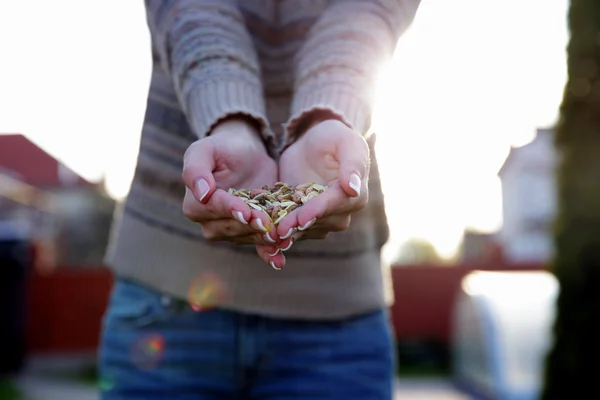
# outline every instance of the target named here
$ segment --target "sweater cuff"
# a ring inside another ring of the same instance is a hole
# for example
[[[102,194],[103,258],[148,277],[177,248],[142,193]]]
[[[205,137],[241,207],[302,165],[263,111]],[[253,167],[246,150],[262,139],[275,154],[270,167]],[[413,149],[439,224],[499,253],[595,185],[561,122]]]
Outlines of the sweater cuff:
[[[318,89],[316,88],[303,88],[302,92],[297,93],[293,101],[291,117],[288,122],[284,125],[284,137],[282,149],[292,144],[302,132],[297,132],[298,128],[303,125],[306,118],[311,117],[318,113],[328,114],[344,123],[357,132],[364,136],[368,131],[371,124],[371,106],[369,101],[359,96],[349,88],[339,85],[329,85]]]
[[[192,129],[200,139],[209,135],[216,124],[229,116],[241,114],[254,120],[259,128],[261,136],[270,150],[274,145],[274,136],[268,122],[262,97],[262,90],[254,85],[244,82],[229,80],[212,80],[198,84],[188,93],[186,114]]]

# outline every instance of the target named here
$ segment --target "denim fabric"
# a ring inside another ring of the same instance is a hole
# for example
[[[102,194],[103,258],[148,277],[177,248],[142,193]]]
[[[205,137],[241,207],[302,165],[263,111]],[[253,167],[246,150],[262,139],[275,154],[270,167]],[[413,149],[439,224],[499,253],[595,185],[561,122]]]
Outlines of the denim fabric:
[[[99,362],[103,400],[198,399],[289,400],[320,399],[351,400],[391,400],[394,366],[394,355],[390,325],[386,311],[382,310],[340,321],[307,321],[276,319],[249,315],[218,309],[196,312],[189,305],[130,281],[118,279],[112,293],[108,309],[104,317]]]

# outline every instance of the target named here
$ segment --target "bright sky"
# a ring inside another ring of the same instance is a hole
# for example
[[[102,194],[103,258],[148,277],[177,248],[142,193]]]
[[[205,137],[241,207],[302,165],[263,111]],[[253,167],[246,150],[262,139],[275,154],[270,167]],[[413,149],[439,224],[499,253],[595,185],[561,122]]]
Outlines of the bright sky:
[[[531,139],[537,127],[555,122],[566,76],[567,0],[424,0],[415,22],[400,42],[393,61],[382,70],[376,105],[374,129],[378,134],[378,151],[392,232],[388,255],[404,240],[413,236],[429,239],[443,255],[450,256],[458,244],[465,226],[491,232],[501,225],[500,185],[496,175],[511,145],[522,145]],[[142,1],[104,0],[19,0],[0,3],[0,132],[21,132],[90,180],[106,176],[108,188],[117,198],[125,195],[133,172],[150,72],[149,38],[144,18]]]

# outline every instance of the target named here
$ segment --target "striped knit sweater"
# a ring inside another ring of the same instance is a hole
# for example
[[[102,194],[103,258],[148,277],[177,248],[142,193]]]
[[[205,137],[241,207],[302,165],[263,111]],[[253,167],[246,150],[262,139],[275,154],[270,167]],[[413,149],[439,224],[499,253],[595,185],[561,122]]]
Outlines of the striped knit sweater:
[[[372,94],[376,72],[381,62],[392,55],[397,40],[413,19],[420,0],[146,0],[147,18],[152,40],[153,69],[135,176],[129,193],[115,224],[106,261],[118,275],[136,280],[170,295],[185,299],[193,281],[207,273],[213,276],[224,290],[220,306],[226,309],[277,317],[313,319],[343,318],[389,305],[392,300],[388,269],[382,266],[379,252],[389,236],[374,147],[374,135],[369,135]],[[191,143],[206,136],[219,120],[229,115],[243,113],[258,121],[267,146],[274,157],[293,140],[294,127],[315,109],[330,112],[367,137],[372,153],[369,203],[365,209],[355,215],[348,231],[330,234],[327,239],[297,242],[286,254],[288,261],[285,270],[276,271],[259,259],[253,247],[208,242],[203,238],[200,226],[187,220],[181,210],[184,188],[181,178],[183,153]]]

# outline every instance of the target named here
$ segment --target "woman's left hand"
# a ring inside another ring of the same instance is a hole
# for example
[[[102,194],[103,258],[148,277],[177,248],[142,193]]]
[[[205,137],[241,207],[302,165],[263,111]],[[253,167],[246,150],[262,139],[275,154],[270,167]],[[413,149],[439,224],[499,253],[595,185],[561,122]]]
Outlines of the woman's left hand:
[[[358,133],[338,120],[326,120],[316,124],[310,128],[294,143],[283,152],[279,161],[279,180],[294,185],[310,182],[327,185],[327,189],[320,195],[310,200],[304,205],[293,211],[279,222],[277,230],[282,242],[277,246],[257,246],[257,252],[261,258],[276,268],[284,265],[285,259],[278,254],[289,249],[293,242],[302,238],[309,239],[324,239],[328,233],[346,230],[350,226],[351,215],[365,206],[368,200],[369,148],[364,138]],[[271,260],[277,256],[277,265],[272,265]]]

